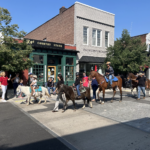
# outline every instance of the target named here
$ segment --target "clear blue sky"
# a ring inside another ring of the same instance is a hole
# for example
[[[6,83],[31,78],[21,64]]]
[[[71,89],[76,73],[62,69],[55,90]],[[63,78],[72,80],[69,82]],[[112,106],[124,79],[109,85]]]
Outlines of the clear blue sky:
[[[128,29],[132,36],[148,33],[150,32],[150,0],[78,0],[79,2],[98,8],[115,14],[115,39],[120,37],[123,29]],[[19,30],[23,30],[27,32],[29,32],[48,20],[53,17],[59,13],[59,8],[63,6],[67,8],[76,2],[73,0],[0,0],[0,7],[7,8],[11,14],[12,18],[12,24],[18,24],[20,28]]]

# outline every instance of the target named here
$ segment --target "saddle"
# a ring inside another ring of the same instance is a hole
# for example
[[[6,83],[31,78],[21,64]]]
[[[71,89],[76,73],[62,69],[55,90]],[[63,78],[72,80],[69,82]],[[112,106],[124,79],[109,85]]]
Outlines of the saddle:
[[[112,78],[112,82],[114,82],[118,81],[118,78],[114,76]],[[109,81],[109,76],[105,76],[105,79],[108,84]]]
[[[35,92],[42,92],[42,87],[40,86],[38,86],[35,88]],[[30,88],[30,94],[32,91],[31,86]]]
[[[86,92],[86,91],[85,87],[80,87],[79,89],[80,93],[82,93]],[[73,91],[75,95],[76,98],[78,96],[76,87],[72,87]]]

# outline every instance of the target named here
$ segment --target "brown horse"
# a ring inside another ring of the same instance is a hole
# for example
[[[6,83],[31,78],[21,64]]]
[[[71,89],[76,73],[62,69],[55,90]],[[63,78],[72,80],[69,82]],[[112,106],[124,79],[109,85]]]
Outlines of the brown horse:
[[[99,89],[98,96],[99,99],[99,95],[102,90],[103,92],[103,101],[102,103],[100,99],[100,102],[102,105],[104,103],[105,95],[105,90],[107,89],[108,85],[108,84],[105,79],[104,76],[103,76],[97,72],[95,71],[91,71],[89,77],[90,79],[94,77],[95,77],[99,85]],[[118,87],[120,91],[120,98],[119,102],[122,101],[122,78],[118,76],[117,75],[118,81],[112,83],[113,93],[113,97],[111,101],[112,102],[113,102],[115,94],[116,94],[116,87]]]
[[[136,78],[137,80],[137,75],[136,77],[133,73],[129,73],[127,78],[129,82],[129,80],[131,80],[132,86],[131,92],[133,96],[134,95],[135,95],[133,91],[134,89],[135,87],[137,92],[138,90],[137,91],[138,84]],[[150,97],[150,80],[148,79],[146,79],[145,86],[146,84],[146,89],[148,89],[149,91],[149,95]]]
[[[59,93],[60,91],[63,95],[65,93],[66,100],[64,100],[64,99],[61,95],[61,99],[64,105],[64,109],[63,107],[64,111],[63,112],[66,110],[68,101],[71,100],[72,100],[74,106],[74,110],[76,110],[75,101],[76,100],[80,100],[76,98],[76,96],[75,92],[74,92],[72,87],[70,86],[69,86],[62,84],[61,86],[60,84]],[[85,108],[85,101],[87,100],[88,105],[90,102],[90,106],[92,109],[92,105],[90,93],[90,89],[89,87],[85,87],[86,91],[83,93],[81,93],[81,99],[83,99],[84,103],[83,107],[81,108]]]

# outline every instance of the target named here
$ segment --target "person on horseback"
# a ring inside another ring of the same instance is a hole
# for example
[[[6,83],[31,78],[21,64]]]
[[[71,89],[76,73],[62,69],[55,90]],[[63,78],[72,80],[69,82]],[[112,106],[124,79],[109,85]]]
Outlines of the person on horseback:
[[[80,89],[79,91],[81,81],[79,77],[79,72],[76,72],[76,79],[74,84],[72,85],[75,86],[76,86],[78,97],[79,100],[81,98]]]
[[[37,87],[37,76],[35,75],[33,75],[33,80],[31,84],[30,84],[32,87],[32,91],[34,97],[35,94],[35,90]]]
[[[105,76],[109,78],[108,87],[111,88],[112,86],[112,80],[114,72],[113,68],[109,65],[112,63],[108,62],[105,64],[107,65],[107,69],[105,71]]]

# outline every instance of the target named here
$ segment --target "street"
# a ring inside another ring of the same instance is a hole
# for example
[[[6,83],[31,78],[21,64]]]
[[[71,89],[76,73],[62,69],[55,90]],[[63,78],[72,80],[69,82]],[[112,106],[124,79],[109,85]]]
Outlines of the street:
[[[134,149],[143,150],[150,150],[150,143],[149,145],[150,138],[150,98],[146,96],[146,99],[138,101],[133,97],[131,96],[129,92],[123,91],[123,101],[119,103],[119,94],[118,90],[113,103],[110,102],[112,95],[112,91],[106,91],[106,102],[102,105],[97,102],[93,102],[93,108],[86,107],[84,110],[82,108],[83,104],[82,100],[76,101],[77,109],[76,111],[73,111],[73,106],[71,100],[66,112],[62,113],[62,103],[60,104],[60,108],[59,112],[55,113],[52,112],[53,107],[55,102],[56,96],[51,97],[53,98],[48,99],[46,104],[42,103],[40,105],[36,103],[32,105],[26,106],[25,99],[16,98],[12,99],[7,103],[0,103],[0,111],[1,116],[0,121],[1,126],[0,131],[1,135],[0,136],[0,149],[52,149],[57,150],[64,149],[98,150],[117,150],[115,149],[124,150],[130,150]]]

